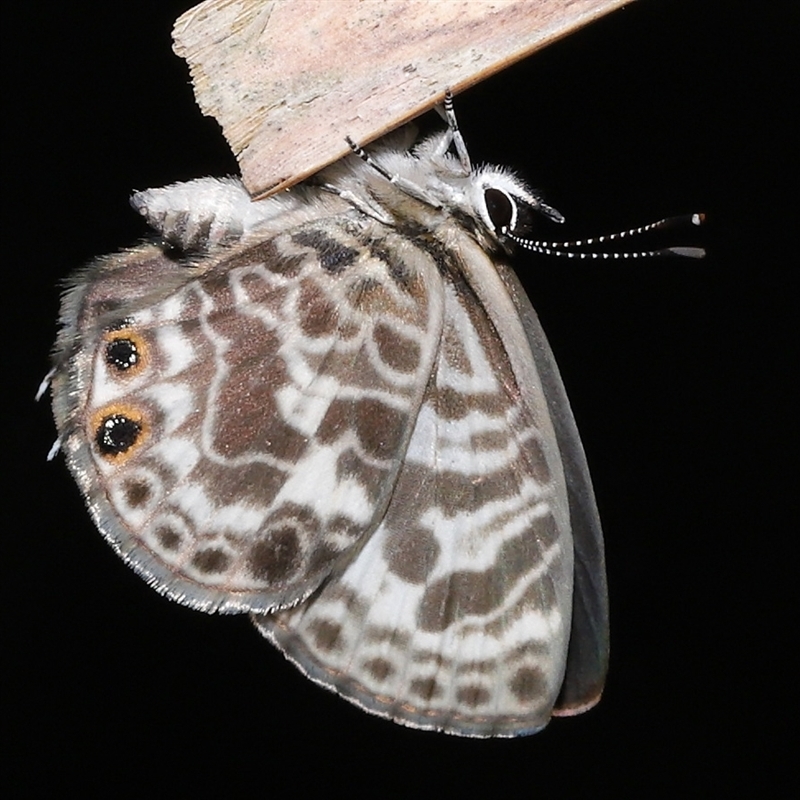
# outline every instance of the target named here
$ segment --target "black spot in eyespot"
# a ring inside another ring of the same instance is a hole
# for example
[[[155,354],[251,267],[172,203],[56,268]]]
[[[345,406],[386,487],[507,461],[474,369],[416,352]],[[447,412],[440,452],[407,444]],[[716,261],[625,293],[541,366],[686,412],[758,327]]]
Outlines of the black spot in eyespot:
[[[345,267],[352,265],[358,257],[358,250],[338,242],[321,231],[314,229],[308,229],[297,233],[292,236],[292,240],[297,244],[312,248],[316,251],[322,268],[331,273],[337,273],[343,271]]]
[[[133,340],[126,338],[117,338],[107,342],[105,357],[108,364],[123,372],[136,366],[140,361],[140,354],[136,344]]]
[[[484,192],[484,198],[486,205],[487,212],[496,232],[500,232],[508,228],[512,221],[513,215],[513,205],[511,200],[506,193],[500,190],[492,188],[487,188]]]
[[[117,455],[126,451],[135,444],[142,430],[141,424],[121,414],[113,414],[104,418],[96,431],[95,440],[98,448],[103,455]]]

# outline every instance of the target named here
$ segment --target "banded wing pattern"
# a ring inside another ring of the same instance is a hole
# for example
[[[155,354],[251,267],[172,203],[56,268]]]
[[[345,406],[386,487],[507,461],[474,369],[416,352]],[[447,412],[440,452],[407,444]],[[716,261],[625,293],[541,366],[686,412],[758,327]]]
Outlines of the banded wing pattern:
[[[535,314],[502,257],[538,211],[557,221],[560,216],[502,168],[471,167],[450,106],[445,108],[449,129],[407,151],[408,131],[379,145],[371,158],[360,149],[310,182],[269,200],[252,201],[237,181],[205,179],[136,194],[133,201],[159,234],[159,241],[101,259],[76,276],[63,304],[52,386],[54,411],[62,448],[99,528],[118,553],[158,590],[201,611],[250,612],[259,629],[311,678],[371,712],[413,726],[468,736],[510,736],[536,732],[555,714],[579,713],[600,699],[607,660],[607,610],[601,533],[585,459],[558,372]]]
[[[535,386],[520,387],[512,360],[487,312],[463,277],[465,271],[454,260],[443,282],[445,320],[441,346],[386,516],[375,532],[337,578],[329,582],[307,602],[290,610],[255,618],[260,628],[315,680],[333,688],[370,710],[414,725],[485,736],[532,732],[546,725],[561,687],[570,628],[572,548],[563,472],[544,398]],[[514,315],[505,322],[506,329],[520,326]],[[494,290],[505,291],[496,276]]]
[[[335,218],[240,248],[199,270],[170,262],[157,247],[145,247],[127,254],[110,270],[104,261],[72,297],[81,330],[78,351],[70,356],[70,383],[84,388],[78,397],[56,378],[54,388],[64,447],[100,528],[124,557],[158,589],[190,605],[207,610],[266,611],[299,601],[315,588],[335,563],[383,515],[431,368],[442,322],[438,280],[431,257],[406,260],[403,275],[393,275],[382,253],[392,248],[392,231],[381,232],[382,249],[355,248],[354,232],[364,239],[363,225]],[[154,275],[184,281],[157,299],[150,294]]]

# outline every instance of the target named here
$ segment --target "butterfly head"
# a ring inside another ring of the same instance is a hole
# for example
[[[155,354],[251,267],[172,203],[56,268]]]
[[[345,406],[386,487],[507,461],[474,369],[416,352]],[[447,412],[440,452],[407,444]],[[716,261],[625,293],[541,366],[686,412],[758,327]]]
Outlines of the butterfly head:
[[[512,174],[498,167],[484,167],[473,172],[468,176],[469,188],[466,194],[466,213],[480,223],[480,231],[475,232],[490,244],[494,242],[508,251],[514,245],[543,255],[575,259],[612,259],[617,260],[669,256],[701,258],[706,254],[703,248],[690,246],[671,246],[648,250],[599,252],[585,248],[679,226],[699,226],[705,221],[705,214],[679,215],[618,232],[580,240],[555,242],[538,240],[533,237],[535,218],[538,213],[553,222],[562,223],[566,220],[561,213],[544,202],[519,179]]]
[[[564,223],[564,217],[560,212],[545,203],[535,194],[527,188],[523,182],[512,174],[496,167],[486,167],[477,169],[470,177],[468,200],[474,214],[497,242],[505,246],[511,243],[512,238],[526,238],[532,230],[536,215],[541,214],[553,222]]]
[[[327,169],[325,189],[335,192],[369,216],[390,225],[411,221],[419,227],[435,228],[450,216],[470,232],[485,250],[501,249],[508,252],[515,246],[544,255],[578,259],[627,259],[671,255],[701,258],[705,250],[697,247],[670,247],[632,252],[595,252],[583,248],[675,226],[689,220],[694,225],[702,224],[703,214],[671,217],[616,233],[581,240],[556,242],[540,240],[532,236],[537,213],[556,223],[566,221],[561,213],[546,203],[509,170],[489,165],[474,168],[456,122],[449,93],[445,99],[443,114],[448,122],[447,130],[424,139],[409,152],[400,150],[394,137],[389,137],[376,148],[374,157],[347,137],[352,152],[359,160],[351,159]],[[348,180],[337,185],[339,170],[350,174]]]
[[[532,231],[537,213],[557,223],[565,222],[562,214],[547,204],[508,169],[489,165],[473,167],[451,110],[448,129],[423,139],[410,150],[400,150],[396,133],[387,137],[369,154],[348,137],[347,141],[358,160],[351,159],[327,169],[325,186],[352,201],[359,194],[357,208],[383,221],[398,217],[409,217],[435,225],[437,212],[451,215],[472,232],[483,247],[509,249],[518,239],[526,240]],[[349,172],[360,179],[356,185],[350,181],[337,187],[337,176]],[[367,184],[371,188],[365,193],[360,189]],[[432,209],[436,210],[432,217],[427,212]]]

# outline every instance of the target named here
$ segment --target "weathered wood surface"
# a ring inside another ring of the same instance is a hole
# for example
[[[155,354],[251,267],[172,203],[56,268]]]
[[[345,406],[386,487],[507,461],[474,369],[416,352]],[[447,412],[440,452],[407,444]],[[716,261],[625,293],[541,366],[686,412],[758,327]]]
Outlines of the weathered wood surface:
[[[306,177],[347,153],[346,134],[363,145],[435,106],[449,86],[456,94],[572,31],[627,3],[631,0],[207,0],[178,18],[173,33],[175,51],[189,63],[197,101],[204,114],[216,117],[239,163],[244,182],[254,197],[273,193]]]

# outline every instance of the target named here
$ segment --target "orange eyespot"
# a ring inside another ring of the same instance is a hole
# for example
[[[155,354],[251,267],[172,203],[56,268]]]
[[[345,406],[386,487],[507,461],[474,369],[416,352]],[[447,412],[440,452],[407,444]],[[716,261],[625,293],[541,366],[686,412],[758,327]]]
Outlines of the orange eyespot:
[[[91,438],[98,454],[106,460],[120,463],[130,457],[143,444],[149,433],[149,426],[141,410],[125,404],[112,404],[94,413],[91,422]]]
[[[149,353],[147,344],[143,336],[131,328],[125,327],[107,332],[104,337],[105,343],[105,361],[115,372],[122,376],[137,374],[145,368],[149,360]]]

